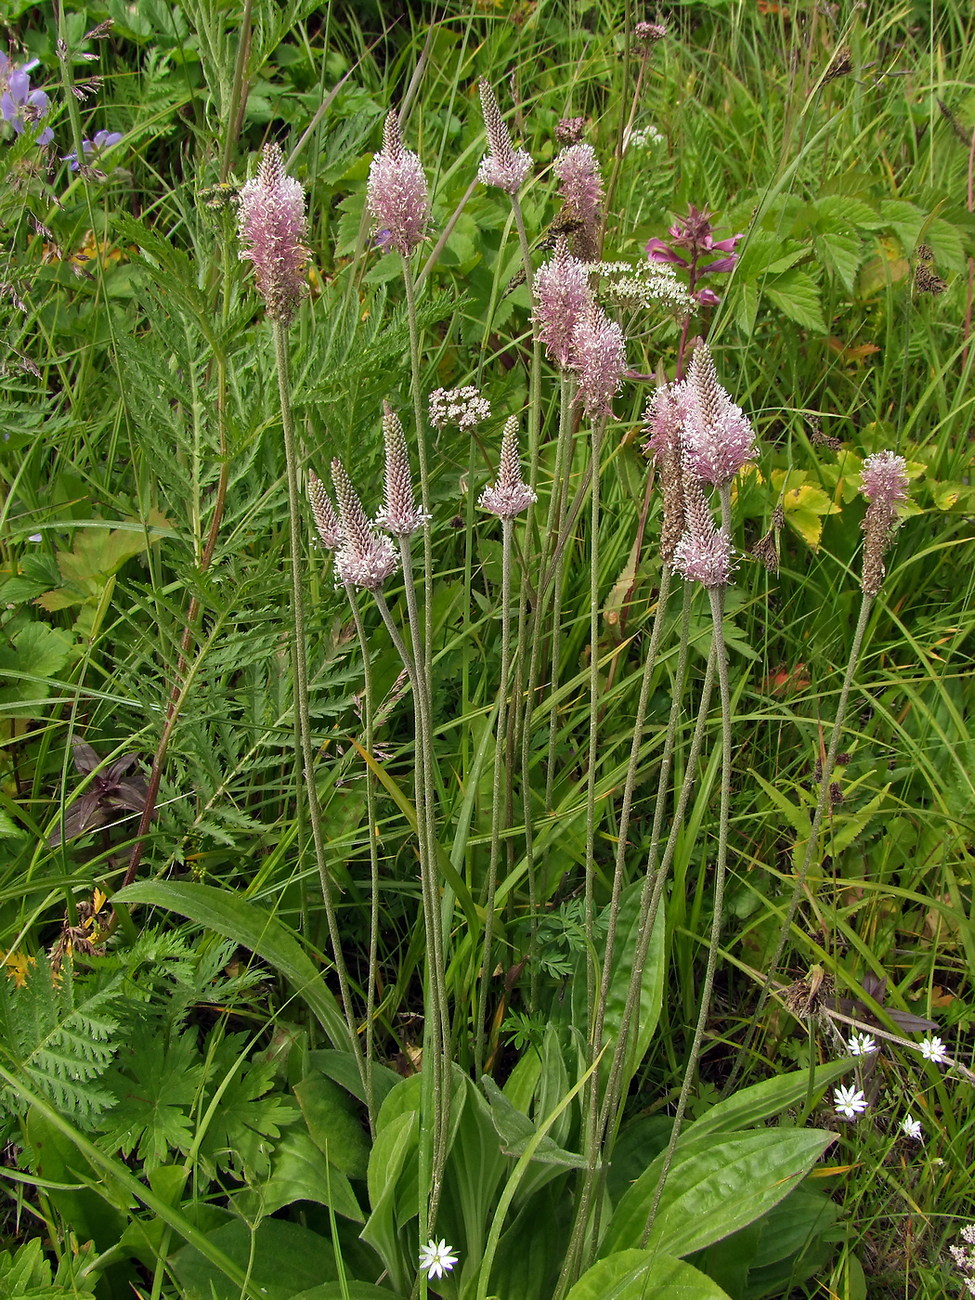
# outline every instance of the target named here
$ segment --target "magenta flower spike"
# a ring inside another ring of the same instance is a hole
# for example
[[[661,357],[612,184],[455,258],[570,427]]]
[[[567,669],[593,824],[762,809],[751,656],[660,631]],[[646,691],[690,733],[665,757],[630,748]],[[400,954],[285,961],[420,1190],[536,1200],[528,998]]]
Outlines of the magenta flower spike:
[[[578,398],[582,403],[586,414],[590,419],[612,414],[611,401],[620,389],[622,376],[626,368],[625,337],[619,324],[611,320],[599,305],[592,304],[582,316],[573,330],[571,344],[572,351],[571,364],[578,377]]]
[[[539,268],[535,276],[534,285],[536,300],[535,321],[538,327],[539,336],[551,360],[564,371],[573,361],[573,335],[576,327],[594,302],[585,264],[570,255],[565,237],[559,236],[553,257]]]
[[[383,431],[385,454],[384,482],[385,494],[384,506],[374,522],[395,537],[408,537],[421,528],[429,519],[428,515],[416,508],[407,447],[403,428],[399,418],[388,402],[384,402]]]
[[[729,483],[742,466],[756,455],[755,435],[749,420],[718,382],[712,357],[706,343],[701,343],[696,347],[692,356],[687,383],[687,404],[684,432],[685,451],[691,468],[698,478],[714,486],[722,486]]]
[[[518,417],[510,417],[506,422],[503,433],[498,477],[494,485],[484,489],[477,502],[481,509],[492,513],[503,519],[511,519],[537,501],[537,495],[523,480],[521,471],[518,444]]]
[[[663,506],[660,547],[662,560],[672,565],[677,548],[683,537],[686,523],[684,497],[683,468],[683,432],[687,386],[685,381],[671,384],[660,384],[648,402],[645,413],[645,426],[650,436],[643,446],[645,452],[652,455],[659,472]]]
[[[307,259],[307,225],[304,190],[299,181],[285,175],[280,148],[276,143],[267,143],[264,148],[257,175],[242,186],[238,200],[239,238],[243,246],[239,257],[253,262],[258,291],[264,300],[268,318],[286,325],[292,321],[307,285],[304,269]]]
[[[859,489],[871,505],[875,504],[892,507],[908,498],[908,479],[906,471],[906,462],[904,458],[886,450],[867,457],[863,464]]]
[[[382,150],[372,159],[367,189],[367,207],[373,219],[373,230],[380,245],[408,256],[425,236],[430,217],[429,191],[419,156],[403,147],[397,114],[393,111],[388,114],[384,126]]]
[[[520,189],[532,168],[532,159],[526,150],[514,150],[507,127],[502,118],[493,89],[483,77],[479,83],[480,96],[489,152],[483,159],[478,172],[478,180],[483,184],[499,188],[512,195]]]
[[[341,582],[372,590],[379,588],[387,578],[399,568],[399,561],[394,543],[389,536],[377,533],[372,526],[341,462],[335,458],[330,465],[342,532],[342,542],[335,556],[336,571]]]

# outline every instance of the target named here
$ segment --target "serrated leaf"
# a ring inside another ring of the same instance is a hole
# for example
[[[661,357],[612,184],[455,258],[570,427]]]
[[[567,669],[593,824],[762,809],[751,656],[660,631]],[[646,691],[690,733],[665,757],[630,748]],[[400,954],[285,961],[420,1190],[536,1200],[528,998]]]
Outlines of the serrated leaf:
[[[853,292],[861,258],[861,244],[856,236],[833,232],[824,232],[817,236],[816,241],[821,259],[826,267],[834,273],[849,293]]]
[[[814,550],[818,548],[822,534],[823,518],[839,512],[840,508],[822,489],[807,483],[788,490],[783,494],[782,504],[787,522]]]
[[[897,236],[904,250],[910,252],[918,241],[925,219],[925,214],[918,206],[905,200],[893,199],[883,199],[878,203],[879,213],[885,225],[891,228]]]
[[[826,326],[823,318],[819,289],[809,272],[793,269],[783,273],[773,281],[766,281],[763,286],[765,295],[787,316],[801,326],[822,334],[826,334]]]

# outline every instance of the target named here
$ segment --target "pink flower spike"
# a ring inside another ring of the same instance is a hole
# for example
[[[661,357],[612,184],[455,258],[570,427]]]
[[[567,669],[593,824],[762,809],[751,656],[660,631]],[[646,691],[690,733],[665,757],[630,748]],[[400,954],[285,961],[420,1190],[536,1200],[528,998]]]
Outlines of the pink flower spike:
[[[907,499],[908,480],[905,459],[885,449],[867,457],[863,464],[859,489],[871,504],[891,506]]]
[[[376,533],[368,521],[361,503],[341,462],[335,458],[330,465],[343,536],[342,544],[335,556],[335,568],[341,582],[373,590],[378,588],[400,566],[394,543],[389,536]]]
[[[566,238],[560,235],[553,257],[539,268],[535,276],[534,287],[537,305],[534,318],[542,341],[550,358],[564,371],[572,362],[573,350],[573,331],[593,302],[586,265],[569,254]]]
[[[688,376],[688,407],[684,433],[685,447],[690,469],[700,479],[714,486],[720,486],[729,482],[746,462],[754,458],[756,451],[754,432],[748,419],[717,381],[713,360],[706,344],[702,343],[694,350]]]
[[[590,144],[579,143],[562,150],[555,160],[553,169],[560,182],[560,193],[570,214],[581,221],[588,223],[597,219],[603,196],[603,185],[598,161],[594,150]]]
[[[721,587],[729,583],[735,567],[734,553],[728,534],[712,527],[700,530],[688,528],[678,544],[673,557],[673,566],[685,580],[697,582],[707,588]]]
[[[367,207],[373,218],[373,229],[382,247],[394,249],[407,257],[424,238],[429,220],[430,212],[427,182],[418,155],[402,146],[397,113],[390,112],[385,121],[382,150],[372,159],[367,190]]]
[[[243,246],[240,259],[253,261],[258,291],[264,300],[268,317],[286,325],[292,320],[307,286],[305,277],[307,225],[304,190],[299,182],[284,173],[280,146],[269,142],[264,148],[257,175],[242,186],[238,200],[239,238]]]
[[[385,454],[384,485],[385,494],[384,507],[376,519],[376,524],[396,537],[408,537],[421,528],[430,518],[416,507],[406,441],[401,422],[388,402],[384,402],[383,427]]]
[[[518,425],[517,416],[507,419],[503,433],[498,476],[494,485],[484,489],[477,502],[481,509],[492,513],[503,519],[511,519],[526,509],[537,500],[537,495],[523,480],[521,472],[517,436]]]
[[[308,481],[308,493],[317,530],[323,546],[330,551],[334,551],[340,546],[343,539],[342,530],[334,508],[323,483],[312,471]]]
[[[480,96],[489,152],[482,161],[478,173],[478,180],[483,184],[499,188],[513,195],[520,189],[531,170],[533,165],[530,155],[524,150],[514,151],[510,135],[501,115],[494,92],[489,83],[483,77],[479,83]]]
[[[644,420],[649,436],[643,447],[644,451],[653,455],[658,464],[681,446],[688,399],[687,381],[660,384],[650,398],[645,409]]]
[[[611,402],[621,387],[621,377],[626,369],[625,338],[621,327],[607,316],[603,309],[593,304],[580,319],[572,332],[571,347],[571,364],[578,377],[578,399],[582,402],[587,416],[591,419],[604,415],[612,415]]]

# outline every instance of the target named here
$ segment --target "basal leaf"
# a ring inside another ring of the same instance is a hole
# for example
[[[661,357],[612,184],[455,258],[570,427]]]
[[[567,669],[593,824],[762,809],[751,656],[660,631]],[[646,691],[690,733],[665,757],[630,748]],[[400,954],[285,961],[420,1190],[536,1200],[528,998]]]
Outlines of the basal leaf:
[[[727,1293],[706,1275],[686,1262],[656,1250],[628,1249],[616,1253],[600,1260],[584,1274],[568,1293],[567,1300],[729,1300]]]

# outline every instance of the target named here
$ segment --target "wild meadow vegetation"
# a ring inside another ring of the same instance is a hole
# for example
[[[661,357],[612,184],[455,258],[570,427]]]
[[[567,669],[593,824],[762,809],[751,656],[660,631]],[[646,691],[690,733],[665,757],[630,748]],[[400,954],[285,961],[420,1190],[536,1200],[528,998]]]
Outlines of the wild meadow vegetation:
[[[490,1300],[945,1296],[975,1291],[973,1043],[973,413],[975,238],[975,20],[967,4],[687,1],[656,10],[552,0],[395,7],[309,3],[25,5],[5,4],[0,55],[2,530],[0,937],[1,1294],[24,1300],[362,1300],[425,1295]]]

